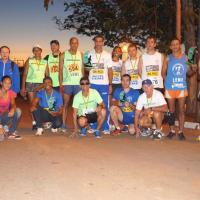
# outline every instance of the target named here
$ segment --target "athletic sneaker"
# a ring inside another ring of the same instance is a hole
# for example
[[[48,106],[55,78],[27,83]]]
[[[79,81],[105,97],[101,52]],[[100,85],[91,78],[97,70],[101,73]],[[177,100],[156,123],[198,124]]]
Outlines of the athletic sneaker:
[[[121,130],[119,129],[116,129],[110,133],[114,136],[117,136],[121,134]]]
[[[155,130],[153,133],[153,137],[152,138],[156,140],[160,140],[162,137],[162,132],[158,130]]]
[[[110,124],[109,127],[109,129],[111,132],[115,130],[115,125],[114,124]]]
[[[121,132],[128,132],[128,126],[126,125],[122,125],[120,126]]]
[[[96,130],[95,133],[95,137],[97,138],[101,138],[100,130]]]
[[[17,134],[16,131],[15,132],[9,135],[8,134],[8,139],[10,139],[21,140],[23,138]]]
[[[9,131],[9,129],[7,125],[4,125],[3,128],[6,133],[10,132]]]
[[[90,128],[86,131],[90,134],[94,134],[96,130],[97,126],[97,123],[90,123]]]
[[[110,135],[110,131],[108,130],[104,130],[101,132],[105,135]]]
[[[59,128],[59,132],[66,133],[66,127],[67,126],[63,125]]]
[[[153,134],[153,130],[150,128],[143,128],[141,132],[141,136],[146,137],[151,136]]]
[[[52,125],[52,123],[50,122],[46,122],[43,124],[43,128],[46,129],[50,129]]]
[[[58,131],[58,129],[56,128],[51,128],[51,132],[53,133],[57,133]]]
[[[43,128],[37,128],[37,132],[34,134],[37,136],[41,136],[43,133]]]
[[[176,135],[175,132],[170,131],[168,135],[166,137],[169,139],[171,139]]]
[[[86,136],[87,130],[87,128],[81,128],[80,131],[80,136]]]
[[[178,139],[182,141],[186,139],[183,133],[184,132],[182,132],[178,134]]]

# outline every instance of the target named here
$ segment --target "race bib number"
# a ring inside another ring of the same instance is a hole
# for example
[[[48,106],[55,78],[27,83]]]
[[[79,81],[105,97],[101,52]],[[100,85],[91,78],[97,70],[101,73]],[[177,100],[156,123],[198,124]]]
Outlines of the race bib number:
[[[157,79],[153,79],[152,82],[154,86],[155,86],[159,85],[159,81]]]
[[[155,77],[158,76],[158,71],[149,71],[148,73],[147,71],[147,76],[151,77]]]
[[[68,70],[71,74],[72,73],[76,71],[79,71],[79,66],[76,64],[71,64],[69,65],[68,66]]]
[[[59,72],[58,66],[57,65],[53,65],[52,67],[51,65],[50,72],[51,73],[55,73]]]
[[[131,80],[138,80],[138,76],[139,78],[138,74],[130,74],[131,78]]]
[[[93,71],[93,74],[98,75],[104,74],[104,70],[102,69],[93,69],[92,73]]]
[[[123,107],[122,111],[123,109],[123,112],[132,112],[132,109],[129,107]]]

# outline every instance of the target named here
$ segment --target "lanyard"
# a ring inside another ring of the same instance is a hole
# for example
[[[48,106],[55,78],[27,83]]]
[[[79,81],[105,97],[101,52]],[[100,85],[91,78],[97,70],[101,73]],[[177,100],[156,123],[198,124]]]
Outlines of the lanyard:
[[[130,57],[130,61],[132,69],[135,70],[137,59],[136,57],[135,61],[133,65],[132,60]]]
[[[95,53],[97,61],[97,66],[98,66],[101,58],[102,52],[100,55],[98,59],[98,57],[96,53]]]
[[[149,109],[152,102],[152,97],[148,99],[147,97],[147,105]]]
[[[70,52],[73,64],[75,64],[76,60],[76,53],[74,58],[73,59],[74,54],[73,56]]]
[[[51,93],[49,100],[48,97],[48,96],[45,90],[45,95],[46,101],[48,105],[48,107],[50,107],[49,102],[49,101],[51,98],[53,94],[53,89]]]
[[[35,59],[37,67],[38,72],[39,70],[39,69],[41,62],[41,58],[38,63],[38,60]]]
[[[82,96],[86,110],[87,110],[88,106],[89,98],[89,94],[88,94],[86,102],[84,96],[82,94]]]

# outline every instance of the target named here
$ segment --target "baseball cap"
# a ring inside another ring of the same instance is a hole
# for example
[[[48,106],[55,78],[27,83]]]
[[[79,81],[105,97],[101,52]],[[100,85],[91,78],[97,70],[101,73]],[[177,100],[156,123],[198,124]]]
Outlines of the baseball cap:
[[[42,50],[42,47],[38,44],[33,45],[33,48],[31,49],[38,48]]]
[[[142,86],[145,85],[152,85],[152,81],[149,79],[144,80],[142,82]]]

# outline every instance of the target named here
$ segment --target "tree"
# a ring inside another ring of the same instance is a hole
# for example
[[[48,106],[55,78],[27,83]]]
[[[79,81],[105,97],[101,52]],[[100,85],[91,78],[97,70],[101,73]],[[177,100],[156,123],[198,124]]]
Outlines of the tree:
[[[112,47],[118,43],[121,38],[129,38],[138,43],[142,46],[144,46],[144,42],[147,36],[152,33],[156,35],[160,41],[159,45],[163,49],[165,49],[169,39],[175,35],[175,21],[174,19],[176,11],[174,4],[174,0],[170,0],[166,2],[165,0],[151,0],[153,1],[145,0],[122,0],[78,0],[74,2],[65,2],[64,4],[66,16],[64,19],[55,16],[55,20],[61,30],[67,30],[74,29],[77,33],[89,36],[93,36],[97,34],[102,34],[105,36],[107,45]]]

